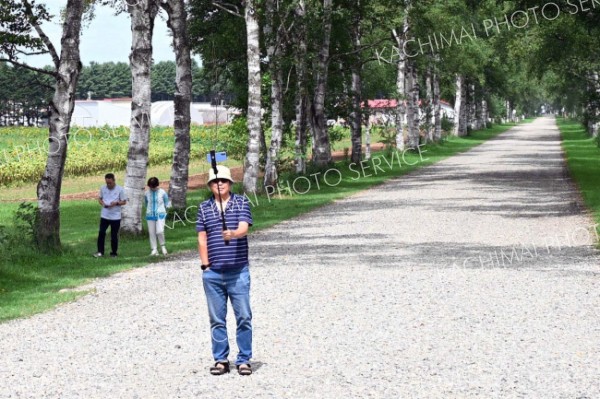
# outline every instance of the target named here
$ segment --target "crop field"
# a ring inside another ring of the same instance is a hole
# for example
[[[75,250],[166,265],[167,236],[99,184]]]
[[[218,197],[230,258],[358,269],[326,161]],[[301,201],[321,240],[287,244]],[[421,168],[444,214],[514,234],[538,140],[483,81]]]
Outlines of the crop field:
[[[68,141],[69,150],[65,167],[65,176],[70,177],[91,175],[100,171],[124,169],[126,165],[129,139],[129,128],[124,127],[116,128],[73,128]],[[38,181],[44,171],[48,153],[48,128],[18,127],[0,128],[0,186],[11,186]],[[149,155],[149,164],[153,166],[172,163],[174,138],[172,128],[152,128]],[[192,126],[191,131],[191,160],[203,158],[214,142],[214,138],[226,132],[215,133],[214,128]]]

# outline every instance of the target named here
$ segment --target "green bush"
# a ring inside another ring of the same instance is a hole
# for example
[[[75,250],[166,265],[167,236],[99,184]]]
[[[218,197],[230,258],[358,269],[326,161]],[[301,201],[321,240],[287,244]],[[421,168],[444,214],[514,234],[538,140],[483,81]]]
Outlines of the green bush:
[[[33,247],[37,247],[35,236],[38,226],[38,210],[37,206],[31,203],[22,202],[13,215],[12,226],[0,226],[0,253],[9,252],[13,252],[20,248],[25,248],[29,250]]]
[[[395,128],[389,127],[377,127],[373,127],[373,134],[379,134],[380,138],[379,143],[384,144],[386,150],[391,150],[396,144],[396,137],[397,133]]]
[[[330,143],[333,147],[333,144],[341,141],[345,139],[350,137],[350,130],[341,126],[334,126],[328,129],[329,135]]]
[[[454,122],[449,119],[446,115],[443,115],[441,123],[441,127],[446,136],[451,134],[454,128]]]
[[[230,125],[225,126],[219,133],[219,137],[218,145],[224,144],[224,149],[227,153],[228,157],[239,161],[243,160],[247,153],[248,131],[247,119],[244,117],[236,117]]]

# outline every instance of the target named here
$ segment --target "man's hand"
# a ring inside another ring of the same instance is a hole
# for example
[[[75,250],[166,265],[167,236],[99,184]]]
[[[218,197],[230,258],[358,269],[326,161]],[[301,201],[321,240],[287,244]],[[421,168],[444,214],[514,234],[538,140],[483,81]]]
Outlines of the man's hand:
[[[221,233],[225,241],[229,241],[232,239],[239,239],[243,238],[247,235],[249,227],[248,223],[246,222],[239,222],[238,228],[235,230],[225,230]]]
[[[235,235],[235,231],[229,230],[224,230],[222,233],[223,238],[225,241],[229,241],[234,238],[236,238]]]

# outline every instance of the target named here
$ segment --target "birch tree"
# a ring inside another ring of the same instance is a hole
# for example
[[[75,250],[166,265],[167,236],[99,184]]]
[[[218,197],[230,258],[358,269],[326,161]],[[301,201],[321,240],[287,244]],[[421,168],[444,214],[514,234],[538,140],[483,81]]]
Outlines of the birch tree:
[[[126,7],[131,19],[132,47],[130,55],[130,62],[132,78],[132,93],[131,116],[128,158],[124,187],[129,202],[122,210],[122,222],[121,227],[124,233],[138,235],[142,233],[142,210],[144,190],[146,182],[151,121],[151,78],[152,56],[152,40],[155,18],[158,12],[158,5],[155,0],[137,0]]]
[[[433,75],[433,98],[434,106],[433,104],[435,125],[434,126],[434,133],[433,138],[435,142],[441,141],[442,137],[442,120],[441,99],[440,82],[440,78],[437,70]]]
[[[424,109],[425,121],[426,133],[424,137],[424,144],[425,144],[434,140],[434,128],[435,120],[433,108],[433,76],[431,67],[428,67],[425,74],[426,98]]]
[[[396,95],[397,99],[396,120],[396,146],[397,150],[402,151],[405,149],[404,130],[404,124],[407,116],[406,99],[407,101],[406,90],[407,57],[404,50],[409,28],[408,13],[405,12],[403,24],[401,30],[394,29],[392,32],[394,38],[396,42],[398,58],[397,60]]]
[[[466,135],[465,112],[465,105],[466,101],[465,96],[465,79],[463,75],[457,73],[455,83],[455,92],[454,115],[454,135],[460,137]]]
[[[312,159],[313,163],[319,167],[324,167],[332,162],[330,143],[326,121],[325,112],[325,99],[327,90],[328,70],[332,23],[332,0],[323,0],[322,15],[322,31],[317,60],[315,64],[315,88],[314,95],[308,105],[309,112],[308,116],[313,140],[313,152]]]
[[[160,5],[166,12],[168,17],[167,24],[173,36],[173,45],[176,61],[176,90],[174,98],[174,131],[175,141],[169,191],[169,197],[175,209],[182,209],[186,207],[186,201],[189,173],[190,145],[190,127],[191,119],[190,110],[192,98],[192,69],[191,52],[188,35],[186,6],[184,0],[161,1]]]
[[[296,49],[294,58],[296,73],[295,115],[295,170],[297,174],[306,173],[307,118],[308,99],[307,80],[307,41],[306,0],[298,0],[294,12],[296,23],[294,39]]]
[[[261,94],[260,45],[259,40],[260,32],[257,9],[257,0],[246,0],[245,5],[245,16],[247,39],[248,79],[248,126],[249,132],[247,152],[244,162],[243,188],[246,193],[253,193],[257,191],[257,186],[259,170],[260,146],[262,131],[261,121],[262,117],[261,106]]]
[[[278,178],[278,159],[282,141],[284,124],[283,117],[283,86],[282,51],[284,38],[282,32],[284,21],[279,21],[278,17],[280,2],[273,0],[267,0],[265,4],[266,10],[265,37],[268,43],[267,54],[271,78],[271,139],[265,166],[264,187],[276,186]]]
[[[60,227],[60,196],[67,152],[71,118],[74,108],[75,95],[81,68],[80,53],[79,49],[83,16],[86,4],[84,0],[68,0],[63,15],[61,44],[60,53],[42,29],[41,22],[51,19],[44,7],[24,0],[20,2],[9,1],[2,4],[2,22],[0,52],[1,60],[45,74],[52,76],[55,82],[55,90],[49,106],[49,122],[48,153],[45,171],[37,186],[38,210],[38,223],[35,233],[39,250],[46,253],[61,250]],[[52,70],[34,68],[18,61],[19,54],[27,54],[29,50],[35,53],[48,53],[52,59]],[[33,37],[32,30],[36,33],[37,37]],[[3,21],[11,21],[6,26]]]
[[[362,133],[363,115],[361,107],[362,101],[362,75],[363,63],[361,54],[362,40],[362,25],[363,13],[361,0],[356,0],[352,12],[350,32],[352,45],[351,80],[351,86],[350,90],[351,94],[351,103],[350,124],[352,148],[351,155],[351,162],[358,163],[362,161]]]
[[[407,77],[406,93],[407,101],[407,115],[408,137],[408,147],[415,150],[419,144],[420,135],[419,96],[420,89],[416,63],[412,60],[408,60]]]

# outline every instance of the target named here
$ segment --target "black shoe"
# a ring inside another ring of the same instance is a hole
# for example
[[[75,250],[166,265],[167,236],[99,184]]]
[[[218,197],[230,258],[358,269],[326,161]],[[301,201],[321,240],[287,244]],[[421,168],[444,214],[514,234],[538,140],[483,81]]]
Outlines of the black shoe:
[[[110,253],[110,257],[114,258],[118,256],[116,253]]]
[[[222,375],[230,372],[230,367],[229,362],[216,362],[214,366],[210,368],[210,371],[211,375]],[[224,367],[219,367],[221,365]]]
[[[250,364],[241,364],[236,366],[238,371],[238,374],[244,376],[248,376],[252,374],[252,369]]]

